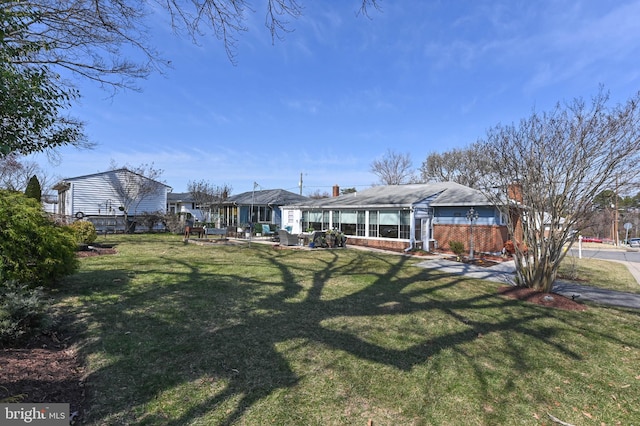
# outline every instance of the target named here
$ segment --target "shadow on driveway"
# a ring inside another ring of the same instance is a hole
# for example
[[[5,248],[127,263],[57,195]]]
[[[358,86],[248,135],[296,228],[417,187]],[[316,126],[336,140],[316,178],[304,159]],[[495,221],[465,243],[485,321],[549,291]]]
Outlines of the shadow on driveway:
[[[483,267],[442,259],[432,259],[421,262],[417,266],[449,274],[458,274],[470,278],[481,279],[513,285],[515,284],[515,266],[513,261],[503,262],[493,267]],[[615,291],[576,284],[568,281],[557,280],[554,284],[553,292],[566,297],[578,298],[582,301],[588,301],[600,304],[625,308],[640,309],[640,294]]]

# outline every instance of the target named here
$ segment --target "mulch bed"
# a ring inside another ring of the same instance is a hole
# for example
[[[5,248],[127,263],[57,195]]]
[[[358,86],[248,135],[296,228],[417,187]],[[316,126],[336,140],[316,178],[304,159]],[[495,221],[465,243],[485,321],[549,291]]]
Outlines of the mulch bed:
[[[85,399],[85,393],[83,380],[84,374],[83,365],[75,347],[71,343],[71,337],[62,335],[58,332],[51,332],[34,337],[19,348],[6,348],[0,350],[0,373],[2,380],[0,387],[0,401],[19,403],[70,403],[70,414],[77,413],[73,418],[77,420]]]
[[[489,258],[485,257],[479,258],[474,258],[473,260],[466,258],[462,258],[458,259],[456,256],[446,258],[446,260],[454,261],[476,266],[485,267],[489,267],[494,266],[503,261],[499,258]]]
[[[76,253],[76,257],[89,257],[102,255],[113,254],[117,254],[116,249],[109,245],[81,245]]]
[[[530,288],[511,286],[502,286],[497,290],[500,294],[513,299],[521,300],[547,307],[573,311],[582,311],[587,310],[587,306],[579,303],[571,299],[555,293],[544,293]]]

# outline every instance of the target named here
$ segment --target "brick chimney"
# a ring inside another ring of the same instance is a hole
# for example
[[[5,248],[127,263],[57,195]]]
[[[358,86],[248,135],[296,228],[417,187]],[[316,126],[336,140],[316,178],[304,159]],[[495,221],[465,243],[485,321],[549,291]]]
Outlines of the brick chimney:
[[[333,186],[332,196],[335,197],[339,196],[340,194],[340,188],[337,184]]]
[[[522,186],[517,183],[513,183],[515,184],[510,184],[507,189],[507,193],[508,199],[521,203],[523,202],[522,190]]]

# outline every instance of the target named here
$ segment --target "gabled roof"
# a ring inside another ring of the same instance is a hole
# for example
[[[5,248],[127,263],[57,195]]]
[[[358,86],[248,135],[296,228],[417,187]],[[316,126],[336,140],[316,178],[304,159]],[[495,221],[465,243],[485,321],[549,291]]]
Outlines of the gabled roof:
[[[65,187],[68,187],[69,182],[75,181],[98,176],[123,172],[130,173],[141,177],[155,182],[160,185],[170,188],[172,187],[160,181],[151,179],[147,177],[134,172],[126,168],[122,168],[101,172],[85,175],[74,177],[66,178],[57,183],[52,189],[65,189]]]
[[[436,182],[438,183],[377,186],[353,193],[345,194],[331,198],[315,200],[305,203],[296,203],[295,207],[314,208],[382,208],[406,208],[421,203],[428,199],[431,206],[470,206],[491,205],[490,201],[479,191],[453,182]]]
[[[177,202],[193,202],[193,198],[191,194],[192,193],[186,192],[182,193],[168,193],[167,196],[167,201],[170,202],[176,203]]]
[[[481,206],[494,205],[481,191],[453,182],[446,182],[447,189],[440,194],[431,204],[431,206],[470,206],[474,205]]]
[[[308,202],[310,198],[281,189],[272,189],[268,190],[250,191],[230,196],[223,204],[249,205],[253,204],[258,205],[275,205],[279,206],[291,204],[296,204],[300,202]]]

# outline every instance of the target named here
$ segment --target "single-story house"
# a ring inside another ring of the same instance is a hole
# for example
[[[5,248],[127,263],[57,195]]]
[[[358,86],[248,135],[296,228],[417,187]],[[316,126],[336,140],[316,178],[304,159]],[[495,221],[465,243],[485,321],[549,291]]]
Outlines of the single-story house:
[[[121,231],[125,229],[124,217],[132,220],[138,215],[149,213],[165,213],[167,205],[167,194],[171,191],[171,187],[163,183],[151,179],[123,168],[104,172],[64,179],[52,187],[58,192],[58,213],[63,220],[70,221],[78,219],[91,220],[100,232],[114,231]]]
[[[402,249],[421,248],[431,250],[435,248],[448,248],[450,241],[460,241],[469,249],[472,230],[475,250],[479,252],[500,252],[508,238],[505,218],[500,212],[480,191],[452,182],[382,186],[375,186],[365,190],[324,199],[312,200],[282,206],[282,227],[290,227],[293,233],[299,233],[312,229],[316,230],[339,229],[347,236],[350,244],[398,250]],[[339,194],[339,190],[334,189],[334,195]]]
[[[310,198],[282,189],[270,189],[268,190],[262,190],[250,191],[230,196],[222,203],[221,210],[221,218],[224,225],[237,228],[246,229],[250,224],[255,225],[260,224],[273,225],[278,228],[283,226],[282,221],[282,206],[297,203],[304,203],[309,202]]]

